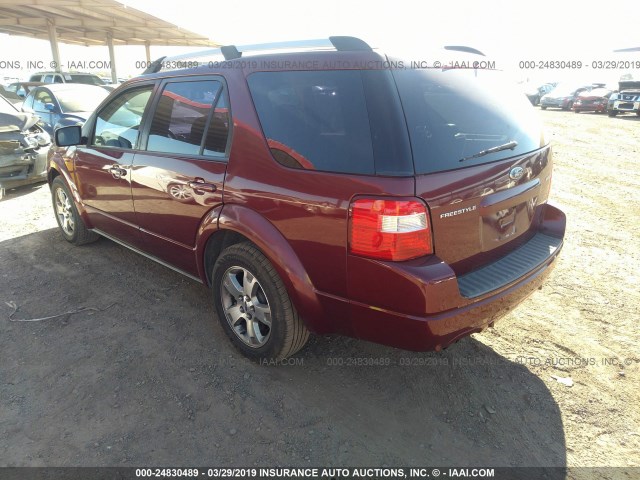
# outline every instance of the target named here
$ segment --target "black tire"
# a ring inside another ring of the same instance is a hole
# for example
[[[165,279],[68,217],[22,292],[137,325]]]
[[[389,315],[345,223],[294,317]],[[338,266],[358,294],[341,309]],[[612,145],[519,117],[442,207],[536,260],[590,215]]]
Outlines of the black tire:
[[[541,106],[541,108],[540,106],[541,110],[545,110],[548,108],[545,106]]]
[[[614,117],[616,116],[618,112],[615,110],[610,110],[612,111],[608,111],[608,116],[610,117]]]
[[[246,242],[230,246],[221,253],[213,268],[212,277],[212,289],[217,314],[223,329],[236,348],[251,360],[282,360],[296,353],[305,345],[309,337],[309,332],[294,307],[282,281],[272,264],[253,244]],[[268,314],[268,325],[266,321]]]
[[[87,229],[78,212],[74,201],[65,182],[60,177],[56,177],[51,184],[51,189],[52,201],[54,212],[60,231],[65,239],[69,242],[75,245],[81,245],[93,242],[100,238],[98,234]]]

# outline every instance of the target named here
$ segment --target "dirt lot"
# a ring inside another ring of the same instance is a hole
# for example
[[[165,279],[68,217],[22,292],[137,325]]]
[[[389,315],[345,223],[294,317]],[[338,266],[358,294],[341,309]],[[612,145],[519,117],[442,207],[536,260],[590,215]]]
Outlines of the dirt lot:
[[[559,263],[545,286],[491,330],[464,340],[442,353],[411,353],[340,337],[314,338],[288,365],[264,366],[245,361],[230,345],[216,321],[207,289],[105,239],[80,249],[65,242],[56,230],[47,185],[11,191],[0,208],[0,466],[216,465],[221,466],[317,465],[640,466],[640,335],[639,322],[640,154],[640,118],[540,111],[556,148],[552,200],[569,216],[566,242]],[[32,319],[86,308],[78,313],[36,322],[9,322],[12,307],[6,301],[20,307],[13,318]],[[357,366],[358,361],[381,358],[389,366]],[[570,387],[552,377],[572,379]]]

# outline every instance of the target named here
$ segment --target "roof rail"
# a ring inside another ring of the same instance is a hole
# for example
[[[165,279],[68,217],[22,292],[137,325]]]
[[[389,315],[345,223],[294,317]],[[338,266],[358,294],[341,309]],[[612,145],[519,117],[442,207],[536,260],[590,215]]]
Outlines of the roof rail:
[[[327,39],[320,39],[293,41],[278,42],[261,44],[253,44],[240,46],[228,45],[222,47],[168,57],[162,57],[152,62],[148,68],[142,74],[158,73],[162,68],[163,61],[172,61],[194,59],[222,55],[226,60],[230,60],[240,58],[244,52],[283,50],[314,49],[334,49],[338,51],[371,51],[372,49],[368,44],[359,38],[347,36],[332,36]]]
[[[485,54],[478,50],[474,48],[466,46],[444,46],[445,50],[459,51],[478,55],[485,56]]]

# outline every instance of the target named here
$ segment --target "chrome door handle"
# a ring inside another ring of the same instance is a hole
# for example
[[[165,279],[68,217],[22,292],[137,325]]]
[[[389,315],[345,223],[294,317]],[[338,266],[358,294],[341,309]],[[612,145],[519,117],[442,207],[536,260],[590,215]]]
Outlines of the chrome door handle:
[[[216,191],[217,188],[216,185],[202,181],[196,181],[192,181],[188,182],[188,186],[196,193],[202,194],[204,192],[212,193]]]
[[[127,173],[127,170],[120,167],[120,166],[116,165],[111,167],[110,168],[109,170],[113,177],[117,179],[124,177],[126,177]]]

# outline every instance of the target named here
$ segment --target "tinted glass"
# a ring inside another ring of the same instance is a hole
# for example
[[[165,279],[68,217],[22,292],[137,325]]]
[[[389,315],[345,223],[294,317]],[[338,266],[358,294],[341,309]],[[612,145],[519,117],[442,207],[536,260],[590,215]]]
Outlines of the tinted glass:
[[[150,85],[129,90],[118,96],[109,103],[101,110],[96,119],[96,126],[93,144],[99,146],[107,146],[130,149],[135,148],[139,133],[139,129],[142,119],[143,113],[151,95],[153,86]]]
[[[221,83],[212,79],[206,81],[197,81],[168,83],[164,89],[156,107],[150,129],[147,146],[147,150],[151,151],[189,155],[200,155],[204,133],[212,107],[222,88]]]
[[[325,71],[317,72],[297,71],[293,72],[262,72],[252,74],[248,79],[255,106],[265,135],[272,153],[279,162],[292,167],[354,173],[374,173],[373,152],[365,99],[359,71]]]
[[[416,173],[427,173],[449,170],[504,159],[536,150],[544,144],[541,125],[537,113],[525,96],[503,78],[500,72],[484,70],[464,69],[430,69],[416,70],[409,69],[393,71],[407,120],[413,153]],[[481,155],[482,151],[514,142],[518,143],[514,148]]]
[[[248,80],[255,106],[270,149],[276,161],[288,167],[347,173],[370,174],[407,175],[413,173],[408,140],[404,120],[393,81],[388,71],[313,71],[261,72],[252,74]]]
[[[204,155],[219,156],[223,156],[226,152],[229,133],[229,128],[230,118],[228,105],[225,92],[222,91],[216,104],[207,133],[203,153]]]

